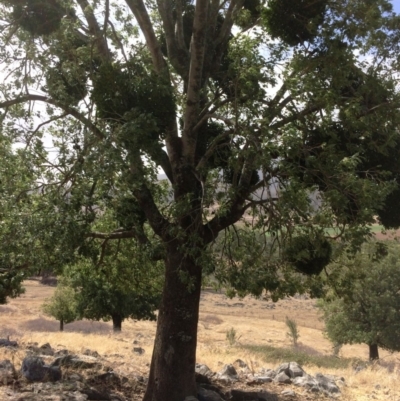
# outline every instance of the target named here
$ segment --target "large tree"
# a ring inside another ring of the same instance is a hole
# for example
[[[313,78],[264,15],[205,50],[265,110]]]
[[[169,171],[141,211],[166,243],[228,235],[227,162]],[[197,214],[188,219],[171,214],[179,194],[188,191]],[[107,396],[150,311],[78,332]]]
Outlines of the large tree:
[[[294,290],[287,264],[292,264],[298,272],[317,275],[330,258],[329,244],[323,235],[329,227],[339,239],[361,241],[376,214],[386,226],[397,226],[400,220],[397,205],[399,169],[399,145],[399,99],[396,83],[399,23],[387,0],[362,1],[354,0],[255,1],[243,0],[127,0],[116,2],[105,0],[1,0],[0,58],[3,71],[1,109],[3,134],[24,144],[41,166],[40,189],[31,194],[29,229],[19,229],[16,244],[33,238],[30,249],[40,249],[26,258],[33,264],[46,257],[46,267],[72,263],[77,255],[88,255],[92,238],[115,241],[133,238],[149,248],[154,259],[163,258],[165,263],[164,287],[145,401],[180,401],[196,392],[194,374],[201,277],[215,268],[217,256],[228,262],[218,274],[243,291],[241,279],[246,271],[266,273],[255,287],[282,294]],[[118,210],[123,219],[106,233],[91,230],[96,218],[109,209]],[[255,252],[243,225],[252,225],[271,250]],[[43,147],[51,138],[56,152],[46,156]],[[216,238],[226,234],[217,253],[211,253]],[[160,245],[153,247],[145,227],[149,227]],[[161,171],[168,180],[168,186],[156,181]],[[284,262],[279,262],[281,244],[285,247]],[[237,252],[243,243],[247,252]]]
[[[379,358],[378,346],[393,351],[400,351],[400,259],[400,247],[396,244],[388,244],[377,242],[372,242],[363,246],[361,250],[354,255],[344,253],[330,268],[335,277],[334,284],[330,296],[319,304],[325,321],[327,335],[334,342],[340,344],[347,344],[361,343],[369,345],[369,359],[374,360]]]

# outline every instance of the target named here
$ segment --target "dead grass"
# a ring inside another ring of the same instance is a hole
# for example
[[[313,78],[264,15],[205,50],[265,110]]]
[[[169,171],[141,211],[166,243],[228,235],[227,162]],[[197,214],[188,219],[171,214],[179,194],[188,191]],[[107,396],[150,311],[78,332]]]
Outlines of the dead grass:
[[[299,297],[283,300],[277,303],[249,298],[242,300],[228,299],[222,294],[212,291],[204,291],[201,298],[201,309],[199,323],[197,361],[206,364],[214,371],[219,371],[223,365],[241,358],[256,373],[261,367],[274,368],[286,358],[296,359],[296,355],[283,355],[285,349],[291,349],[290,341],[286,336],[285,316],[296,319],[300,333],[300,343],[297,351],[308,356],[304,367],[308,373],[313,374],[319,372],[346,377],[347,387],[343,389],[343,401],[379,400],[400,401],[400,355],[381,351],[381,365],[375,365],[356,373],[350,362],[348,367],[313,363],[312,358],[328,359],[332,352],[332,344],[322,335],[323,324],[318,318],[315,301]],[[66,324],[64,333],[58,332],[59,323],[43,315],[40,308],[45,298],[50,297],[55,287],[44,286],[37,281],[26,281],[26,294],[0,307],[0,339],[10,335],[10,339],[18,341],[23,344],[34,343],[41,345],[48,342],[56,349],[67,349],[73,352],[80,353],[87,349],[95,350],[112,364],[114,370],[128,376],[132,374],[147,375],[150,361],[156,324],[152,322],[130,321],[123,322],[122,333],[113,334],[111,322],[97,322],[83,321]],[[368,357],[368,347],[361,345],[343,347],[340,352],[341,362],[356,359],[366,361]],[[13,351],[0,348],[0,359],[11,359],[18,366],[25,355],[21,350]],[[231,327],[235,328],[239,342],[234,346],[229,346],[226,340],[226,333]],[[269,347],[282,356],[281,360],[275,357],[269,357],[260,351]],[[133,346],[141,346],[146,352],[142,355],[133,354]],[[298,388],[292,388],[298,393]]]

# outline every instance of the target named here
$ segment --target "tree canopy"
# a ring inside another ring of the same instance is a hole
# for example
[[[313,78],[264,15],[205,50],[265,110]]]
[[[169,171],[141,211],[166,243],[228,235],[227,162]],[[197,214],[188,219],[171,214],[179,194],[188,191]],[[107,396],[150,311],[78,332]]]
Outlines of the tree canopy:
[[[370,350],[370,359],[379,359],[378,347],[394,351],[400,351],[400,268],[399,263],[400,249],[397,244],[389,244],[371,242],[362,247],[361,251],[351,256],[345,254],[330,268],[338,270],[335,285],[336,292],[319,304],[325,321],[327,335],[334,343],[345,344],[363,343],[368,345]]]
[[[76,262],[63,268],[63,276],[67,278],[75,292],[74,298],[76,313],[79,318],[86,318],[92,320],[102,320],[107,321],[112,320],[114,332],[121,331],[123,321],[128,318],[143,320],[156,320],[155,310],[158,309],[161,298],[163,276],[161,263],[153,260],[148,253],[148,248],[139,246],[136,240],[128,239],[116,242],[104,240],[97,246],[92,244],[94,253],[91,258],[85,257],[78,258]],[[101,220],[103,228],[109,224],[110,216],[105,215]],[[100,251],[99,255],[95,254],[96,250]]]
[[[58,281],[57,287],[52,297],[46,300],[42,306],[43,312],[48,315],[53,317],[60,322],[60,331],[64,331],[64,325],[72,322],[78,319],[77,308],[76,310],[75,291],[71,286],[68,280],[64,278],[60,278]]]
[[[293,277],[317,276],[329,258],[329,237],[359,245],[377,216],[385,227],[399,227],[399,157],[399,121],[398,64],[400,21],[387,0],[307,0],[295,2],[288,0],[148,0],[102,1],[80,0],[0,0],[0,56],[3,78],[0,88],[1,136],[21,149],[32,167],[28,205],[10,200],[24,190],[16,187],[6,200],[18,209],[5,220],[9,227],[16,225],[15,235],[2,230],[1,255],[19,254],[28,266],[44,264],[55,269],[93,254],[93,239],[116,241],[133,238],[148,249],[153,258],[165,261],[164,285],[146,401],[177,401],[196,394],[194,374],[199,303],[202,275],[218,268],[214,274],[240,284],[243,271],[264,272],[265,281],[247,281],[257,293],[270,290],[279,297],[293,290]],[[121,217],[105,231],[96,231],[96,219],[110,209]],[[252,252],[246,225],[266,241],[261,253]],[[315,258],[311,272],[304,268],[305,261]],[[296,255],[299,244],[305,244],[306,251]],[[167,185],[158,180],[160,173],[166,177]]]

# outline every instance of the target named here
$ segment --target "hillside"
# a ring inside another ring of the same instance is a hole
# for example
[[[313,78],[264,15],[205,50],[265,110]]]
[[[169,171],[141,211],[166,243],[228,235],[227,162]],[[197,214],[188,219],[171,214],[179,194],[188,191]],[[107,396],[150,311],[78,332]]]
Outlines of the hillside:
[[[276,368],[280,362],[290,362],[285,359],[284,349],[290,349],[290,342],[285,334],[287,330],[284,321],[287,316],[296,320],[300,330],[300,342],[299,347],[303,360],[307,361],[303,367],[310,374],[322,373],[343,376],[347,385],[342,390],[342,400],[367,400],[371,399],[395,401],[400,401],[400,355],[381,351],[381,366],[376,365],[357,372],[355,368],[355,360],[347,361],[347,357],[360,360],[358,366],[363,366],[368,356],[367,346],[344,346],[340,352],[341,364],[348,363],[348,367],[336,368],[332,366],[332,346],[323,336],[323,325],[318,316],[315,301],[302,297],[285,299],[275,304],[269,301],[247,298],[242,300],[236,299],[227,299],[223,294],[204,290],[201,301],[201,312],[199,325],[198,362],[206,365],[214,372],[220,371],[224,365],[241,358],[254,372],[262,368]],[[132,378],[140,376],[147,377],[155,328],[155,322],[123,322],[122,333],[113,335],[111,323],[83,321],[67,324],[63,333],[58,332],[58,322],[45,317],[40,310],[40,306],[46,297],[50,297],[55,288],[43,285],[36,281],[31,280],[25,282],[26,294],[0,307],[0,338],[9,337],[24,346],[14,352],[0,347],[0,359],[12,359],[18,369],[25,354],[27,345],[49,343],[55,349],[65,349],[78,354],[88,349],[95,351],[112,365],[112,369],[125,377]],[[295,400],[310,399],[311,395],[302,388],[288,386],[296,393]],[[269,383],[261,387],[279,396],[283,389],[280,385]],[[236,332],[235,344],[229,345],[225,335],[232,327]],[[312,363],[326,359],[325,367],[318,367]],[[134,347],[143,349],[144,353],[140,354],[132,352]],[[139,400],[142,392],[138,387],[136,395],[132,398]],[[278,359],[281,351],[282,359]]]

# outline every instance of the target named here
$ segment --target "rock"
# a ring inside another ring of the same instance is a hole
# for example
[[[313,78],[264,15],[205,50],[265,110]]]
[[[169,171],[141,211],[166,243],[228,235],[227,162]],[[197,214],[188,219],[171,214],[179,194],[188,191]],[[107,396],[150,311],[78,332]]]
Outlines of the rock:
[[[145,350],[143,348],[139,347],[134,347],[133,350],[134,353],[139,355],[143,355],[145,352]]]
[[[61,380],[62,375],[59,367],[55,366],[49,366],[45,364],[42,358],[35,356],[29,356],[24,359],[22,363],[21,370],[23,376],[30,381],[48,381],[53,382]]]
[[[201,401],[224,401],[224,399],[216,392],[212,390],[206,389],[202,387],[198,388],[198,400]]]
[[[72,355],[67,355],[56,358],[49,366],[64,366],[69,368],[78,369],[89,369],[100,368],[101,366],[96,358],[88,356],[83,357],[70,354]]]
[[[308,389],[312,389],[314,387],[318,387],[318,383],[312,376],[305,374],[307,375],[305,375],[301,377],[297,377],[294,379],[293,379],[292,383],[297,386],[303,387]]]
[[[276,375],[277,374],[275,370],[262,368],[260,371],[260,376],[269,377],[271,377],[273,379]]]
[[[288,389],[287,390],[283,390],[281,393],[281,395],[288,397],[293,397],[297,394],[292,390]]]
[[[49,343],[46,343],[44,344],[38,348],[38,352],[43,355],[46,355],[53,356],[55,352],[54,351]]]
[[[54,356],[58,357],[59,356],[64,356],[69,354],[69,351],[66,349],[62,349],[57,351],[54,353]]]
[[[196,363],[195,368],[195,372],[199,374],[207,377],[210,378],[215,375],[214,374],[210,369],[209,369],[207,365],[201,364]]]
[[[279,401],[277,396],[274,394],[266,392],[248,392],[241,390],[235,390],[233,389],[227,393],[227,397],[225,397],[231,401]]]
[[[284,363],[279,366],[276,370],[277,375],[278,374],[282,372],[284,372],[288,377],[292,378],[304,376],[305,372],[297,362],[290,362],[288,363]]]
[[[243,360],[239,359],[237,359],[233,364],[234,366],[238,366],[240,368],[248,368],[248,366]]]
[[[45,377],[46,373],[45,364],[42,358],[33,356],[29,356],[23,359],[21,370],[22,374],[25,378],[31,381],[43,381]]]
[[[86,401],[88,400],[87,396],[81,393],[77,392],[68,392],[63,394],[63,399],[58,394],[44,393],[36,394],[38,393],[25,393],[21,394],[18,398],[13,398],[13,401],[60,401],[61,399],[67,401]]]
[[[238,380],[238,376],[236,371],[233,365],[229,364],[230,365],[225,365],[222,370],[218,373],[217,374],[217,379],[228,383],[233,382]]]
[[[185,397],[184,401],[199,401],[196,397],[192,396],[187,396],[189,397]]]
[[[282,371],[275,376],[274,381],[278,383],[283,383],[287,384],[291,383],[291,379],[290,378],[285,372],[286,371]]]
[[[93,357],[98,358],[100,357],[99,353],[97,351],[89,350],[91,349],[87,349],[83,351],[83,355],[89,356]]]
[[[14,365],[8,360],[4,360],[0,361],[0,385],[6,385],[11,383],[15,380],[16,376],[16,371]]]
[[[121,376],[114,372],[107,372],[102,374],[96,375],[90,378],[89,382],[93,385],[99,383],[104,383],[108,385],[121,385],[125,384],[129,381],[127,377]]]
[[[11,341],[8,339],[0,339],[0,347],[18,347],[18,343],[15,341]]]
[[[253,376],[249,378],[246,383],[249,385],[263,384],[272,382],[273,380],[273,378],[269,376]]]
[[[319,373],[318,372],[315,376],[315,380],[317,381],[320,388],[324,390],[328,393],[331,394],[339,393],[340,391],[339,387],[337,386],[333,380]]]

